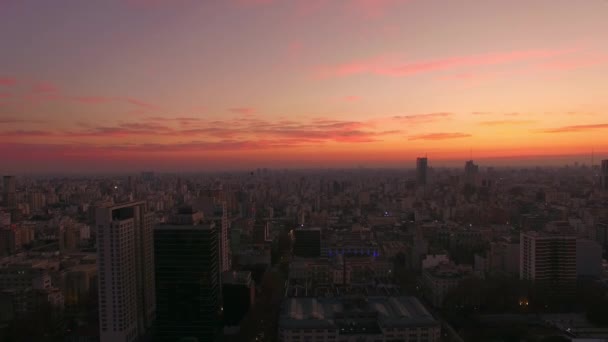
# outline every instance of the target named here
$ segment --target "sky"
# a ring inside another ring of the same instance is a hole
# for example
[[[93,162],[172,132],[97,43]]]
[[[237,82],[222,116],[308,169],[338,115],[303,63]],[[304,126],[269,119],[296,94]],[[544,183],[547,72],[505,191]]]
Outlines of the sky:
[[[412,167],[417,156],[428,156],[432,165],[462,165],[470,158],[486,163],[508,165],[558,163],[576,160],[589,163],[594,149],[597,161],[608,154],[608,0],[136,0],[0,0],[0,172],[161,170],[184,171],[270,167]]]

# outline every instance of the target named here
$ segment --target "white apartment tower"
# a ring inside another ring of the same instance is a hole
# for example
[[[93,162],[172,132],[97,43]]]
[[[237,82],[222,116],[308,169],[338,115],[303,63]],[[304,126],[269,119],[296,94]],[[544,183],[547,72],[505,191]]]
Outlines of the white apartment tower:
[[[155,294],[152,213],[148,211],[146,202],[141,201],[96,208],[96,218],[98,251],[100,336],[101,342],[128,342],[135,341],[149,329],[154,319],[155,311]]]
[[[576,283],[577,272],[576,265],[576,248],[577,240],[576,235],[567,233],[530,231],[520,233],[520,279],[533,281],[533,282],[547,286],[549,288],[563,293],[573,289]]]

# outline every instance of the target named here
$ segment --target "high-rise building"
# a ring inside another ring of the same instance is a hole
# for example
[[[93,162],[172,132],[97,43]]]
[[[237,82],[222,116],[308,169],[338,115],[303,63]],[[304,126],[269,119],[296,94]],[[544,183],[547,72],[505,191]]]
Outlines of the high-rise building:
[[[577,239],[576,235],[566,232],[561,232],[529,231],[520,233],[520,279],[532,281],[538,285],[544,286],[545,290],[550,290],[565,294],[573,290],[576,284],[577,270],[577,254],[576,256]]]
[[[29,195],[29,200],[30,210],[34,212],[37,212],[41,210],[45,207],[45,197],[43,193],[39,192],[31,192]]]
[[[19,231],[14,227],[9,226],[4,228],[0,228],[0,256],[8,256],[13,254],[21,247]]]
[[[3,176],[3,195],[4,205],[9,208],[13,208],[16,207],[16,185],[14,176]]]
[[[317,258],[321,256],[321,232],[319,228],[299,228],[294,230],[294,239],[293,252],[294,256],[300,257],[313,258]]]
[[[424,157],[425,158],[417,158],[416,169],[416,173],[417,177],[416,178],[418,185],[426,185],[428,180],[427,178],[428,176],[428,158]]]
[[[465,184],[474,185],[476,184],[478,175],[479,173],[479,166],[475,164],[473,160],[470,160],[466,162],[465,167]]]
[[[220,279],[218,255],[218,233],[213,222],[203,224],[161,225],[154,228],[157,314],[155,326],[155,334],[159,341],[178,341],[184,338],[194,338],[200,341],[213,341],[217,331],[220,311]]]
[[[98,280],[100,336],[100,341],[135,341],[147,331],[150,327],[155,315],[154,265],[152,219],[152,214],[148,209],[146,202],[141,201],[96,208],[96,218],[99,276]]]
[[[578,238],[576,244],[576,257],[577,277],[590,277],[599,278],[602,273],[602,246],[595,241],[587,239]]]
[[[608,191],[608,160],[603,160],[601,165],[600,176],[600,181],[601,189],[607,191]]]
[[[226,201],[222,201],[222,216],[221,220],[220,243],[220,272],[225,272],[231,270],[232,267],[231,262],[231,257],[229,239],[228,234],[229,222],[227,206]]]

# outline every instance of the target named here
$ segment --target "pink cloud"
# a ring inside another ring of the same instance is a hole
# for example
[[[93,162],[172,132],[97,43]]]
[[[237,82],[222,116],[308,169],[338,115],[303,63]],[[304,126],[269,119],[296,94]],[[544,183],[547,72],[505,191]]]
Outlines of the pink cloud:
[[[297,41],[293,41],[288,44],[287,51],[287,56],[290,60],[295,61],[299,60],[301,58],[303,50],[303,45],[301,42]]]
[[[155,9],[168,7],[172,7],[178,5],[182,5],[194,2],[191,0],[124,0],[130,7],[137,9]]]
[[[497,65],[552,57],[569,53],[576,51],[573,49],[562,49],[560,50],[526,50],[465,56],[461,56],[423,60],[408,62],[395,62],[390,60],[385,56],[379,56],[369,59],[352,61],[335,65],[325,66],[316,69],[316,75],[321,78],[334,77],[341,77],[360,74],[366,74],[395,77],[404,77],[422,73],[447,70],[467,66]],[[472,74],[461,74],[461,77],[473,77]]]
[[[0,136],[9,137],[34,137],[53,136],[54,134],[53,132],[40,130],[13,130],[15,131],[10,131],[0,132]]]
[[[81,129],[65,131],[10,131],[0,132],[0,136],[16,138],[22,138],[32,136],[51,136],[55,139],[62,140],[69,140],[75,138],[99,138],[114,141],[118,138],[139,137],[143,139],[161,137],[170,137],[176,139],[187,137],[201,141],[211,143],[221,139],[228,139],[238,141],[284,141],[292,139],[310,144],[323,144],[327,142],[350,143],[364,143],[382,140],[386,136],[401,133],[397,131],[376,131],[372,124],[356,121],[344,121],[325,119],[318,119],[305,122],[288,121],[282,120],[274,122],[252,118],[244,118],[210,121],[204,121],[197,118],[185,117],[171,118],[153,117],[143,121],[133,122],[124,122],[117,125],[107,126],[94,126],[88,123],[80,124]]]
[[[7,99],[12,97],[12,94],[8,93],[0,93],[0,99]]]
[[[39,120],[25,119],[14,117],[3,117],[5,118],[0,117],[0,123],[3,124],[13,124],[34,123],[34,124],[41,123],[47,123],[47,121],[43,120]]]
[[[366,18],[377,18],[386,14],[386,12],[394,6],[408,1],[406,0],[354,0],[350,3],[352,3],[353,9],[360,15]]]
[[[144,102],[140,100],[133,98],[127,97],[129,98],[124,98],[125,101],[136,106],[138,106],[147,109],[152,109],[156,108],[156,106],[152,104]]]
[[[234,3],[238,6],[244,7],[257,6],[269,5],[273,3],[275,1],[273,0],[233,0]]]
[[[257,111],[253,108],[249,107],[238,107],[234,108],[229,108],[228,110],[233,113],[236,113],[242,115],[252,115]]]
[[[51,83],[47,82],[41,82],[34,84],[31,88],[32,92],[37,93],[48,93],[55,92],[58,90],[57,86]]]
[[[544,130],[543,133],[574,133],[608,129],[608,123],[604,123],[600,124],[593,124],[581,125],[567,126],[550,129]]]
[[[17,84],[17,80],[13,78],[6,78],[0,77],[0,86],[12,86]]]
[[[434,122],[444,120],[454,115],[453,113],[443,112],[439,112],[437,113],[419,114],[413,115],[395,116],[391,119],[413,124],[427,123]]]
[[[486,121],[478,123],[481,125],[488,126],[499,126],[520,125],[526,125],[535,123],[537,121],[529,120],[499,120],[495,121]]]
[[[360,96],[350,95],[352,96],[346,96],[341,99],[347,102],[356,102],[362,99],[361,98]]]
[[[606,64],[608,63],[608,56],[584,56],[572,58],[549,61],[537,64],[537,67],[543,70],[570,70],[599,65]]]
[[[409,140],[444,140],[453,139],[468,138],[472,136],[472,135],[464,133],[430,133],[432,134],[427,134],[417,135],[409,137]]]
[[[111,98],[109,98],[101,96],[81,96],[77,97],[74,97],[73,100],[74,100],[81,103],[92,104],[98,104],[107,103],[113,101]]]

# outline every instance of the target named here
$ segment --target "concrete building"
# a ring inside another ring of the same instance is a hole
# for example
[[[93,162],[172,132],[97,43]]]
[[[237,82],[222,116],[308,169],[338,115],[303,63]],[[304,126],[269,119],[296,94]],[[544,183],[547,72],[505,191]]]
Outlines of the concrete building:
[[[83,305],[86,305],[90,295],[91,291],[96,290],[95,286],[97,274],[97,268],[96,264],[81,264],[76,266],[75,266],[68,269],[65,274],[64,284],[64,292],[66,309],[77,308]]]
[[[426,158],[417,158],[416,167],[416,178],[417,184],[423,186],[427,184],[428,180],[428,158],[424,157]]]
[[[8,256],[13,254],[19,249],[21,245],[20,240],[20,235],[18,231],[15,226],[9,226],[4,228],[0,228],[0,256]]]
[[[530,280],[549,289],[565,294],[573,290],[576,283],[577,270],[576,269],[577,260],[576,235],[563,231],[556,231],[552,232],[546,231],[529,231],[520,233],[520,279],[525,280]]]
[[[39,267],[34,267],[30,264],[14,264],[0,268],[0,289],[10,289],[21,290],[29,288],[35,289],[37,290],[50,289],[52,286],[51,278],[47,269]]]
[[[134,342],[149,329],[154,319],[155,309],[154,256],[153,251],[152,214],[148,209],[146,202],[141,201],[96,208],[96,222],[98,251],[100,340],[104,342],[117,341]]]
[[[599,278],[602,273],[602,246],[598,243],[592,240],[579,238],[576,242],[576,271],[578,277],[590,277]]]
[[[495,273],[519,274],[520,266],[520,244],[515,242],[499,241],[490,243],[490,249],[488,257],[489,265],[489,271]]]
[[[16,197],[16,184],[14,176],[3,176],[3,197],[4,205],[9,208],[14,208],[17,206]]]
[[[447,264],[444,263],[432,268],[424,269],[422,277],[422,281],[426,298],[436,307],[442,307],[444,299],[448,293],[459,285],[461,281],[473,275],[472,266],[458,265],[458,266],[451,263]]]
[[[369,297],[302,298],[291,298],[284,301],[279,319],[279,341],[285,342],[314,341],[357,341],[365,342],[386,341],[435,342],[440,340],[440,324],[420,302],[416,297],[379,297],[371,296]]]
[[[30,193],[29,194],[29,202],[30,208],[32,212],[38,212],[42,210],[46,205],[46,200],[44,194],[40,192],[32,192]]]
[[[425,257],[422,261],[422,268],[423,270],[436,267],[441,264],[449,263],[450,262],[449,257],[447,254],[436,254],[432,255],[426,255]]]
[[[0,228],[2,228],[10,226],[11,222],[11,216],[10,212],[0,211]]]
[[[220,308],[220,297],[219,248],[218,233],[213,222],[201,224],[189,225],[161,225],[154,228],[157,317],[155,326],[156,338],[160,341],[178,341],[183,338],[195,338],[199,341],[213,341],[217,332]]]

